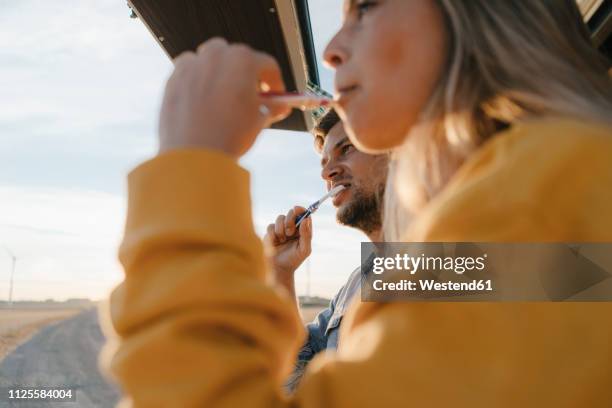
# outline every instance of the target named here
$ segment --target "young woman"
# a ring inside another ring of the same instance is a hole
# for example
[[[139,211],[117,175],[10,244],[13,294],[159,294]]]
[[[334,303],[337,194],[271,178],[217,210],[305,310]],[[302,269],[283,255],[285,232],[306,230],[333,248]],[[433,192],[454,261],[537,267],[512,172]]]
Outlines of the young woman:
[[[608,144],[612,119],[612,82],[607,73],[607,64],[591,45],[588,31],[573,0],[519,1],[350,1],[345,25],[328,46],[325,58],[336,70],[336,82],[343,119],[356,144],[366,150],[396,149],[393,176],[395,188],[386,189],[401,198],[386,200],[390,206],[400,205],[403,209],[388,208],[387,239],[397,240],[407,233],[404,223],[406,211],[416,213],[435,201],[414,225],[411,239],[436,239],[439,228],[434,224],[444,222],[443,230],[452,230],[454,234],[469,234],[475,239],[510,238],[536,239],[545,223],[557,230],[548,232],[547,240],[607,240],[610,236],[605,224],[584,220],[590,226],[572,224],[576,217],[604,203],[584,203],[585,194],[576,196],[571,184],[592,175],[592,186],[601,186],[605,175],[596,173],[597,157],[605,162],[608,151],[598,149]],[[484,213],[498,219],[489,236],[478,236],[478,225],[491,220],[477,220]],[[462,218],[461,232],[447,224],[458,220],[440,219],[441,201],[451,206],[443,215]],[[571,214],[560,214],[563,199],[572,199]],[[475,190],[465,191],[465,184],[476,182]],[[474,167],[479,167],[479,175],[467,174]],[[552,182],[558,189],[541,188]],[[455,240],[444,232],[444,239]]]
[[[345,318],[338,352],[314,360],[294,398],[286,399],[280,390],[304,334],[289,298],[266,285],[261,243],[252,229],[248,175],[235,161],[250,148],[263,126],[288,112],[284,106],[261,107],[259,89],[284,90],[278,65],[268,56],[216,39],[178,58],[166,90],[160,118],[160,155],[131,172],[128,218],[120,256],[127,276],[111,295],[104,362],[123,387],[126,406],[289,407],[425,406],[430,407],[604,407],[612,402],[609,384],[612,377],[612,305],[583,303],[397,303],[356,305]],[[339,108],[354,142],[366,151],[396,150],[390,233],[412,240],[453,241],[612,241],[612,181],[611,86],[572,1],[552,0],[384,0],[346,2],[344,26],[327,49],[326,60],[337,69]],[[398,228],[407,219],[415,221]]]

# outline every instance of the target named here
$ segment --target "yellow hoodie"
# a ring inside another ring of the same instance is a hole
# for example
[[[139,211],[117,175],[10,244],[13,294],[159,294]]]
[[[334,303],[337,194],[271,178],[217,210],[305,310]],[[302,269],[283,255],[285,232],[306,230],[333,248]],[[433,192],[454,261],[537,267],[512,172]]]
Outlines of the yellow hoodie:
[[[225,155],[211,151],[171,151],[141,165],[129,175],[129,205],[125,237],[119,253],[126,279],[111,293],[110,306],[100,308],[108,341],[100,360],[122,386],[125,396],[120,406],[153,407],[512,407],[612,407],[612,303],[355,303],[343,322],[338,353],[324,353],[313,360],[294,398],[283,396],[282,385],[305,333],[290,299],[268,286],[261,244],[253,229],[248,173]],[[612,241],[612,129],[563,119],[520,124],[494,137],[463,166],[445,191],[428,206],[408,236],[411,241]]]

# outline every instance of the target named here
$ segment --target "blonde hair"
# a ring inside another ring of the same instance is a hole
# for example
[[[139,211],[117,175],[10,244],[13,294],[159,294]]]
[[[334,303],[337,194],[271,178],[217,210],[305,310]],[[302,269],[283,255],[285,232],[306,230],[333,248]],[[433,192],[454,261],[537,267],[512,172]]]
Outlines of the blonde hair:
[[[441,76],[418,125],[411,130],[404,144],[395,151],[389,173],[384,215],[385,241],[400,240],[412,216],[439,192],[471,153],[495,133],[523,120],[540,117],[571,117],[587,121],[610,122],[612,107],[612,82],[607,72],[607,63],[592,44],[588,30],[582,19],[575,0],[514,0],[510,1],[472,0],[437,0],[445,18],[449,41],[446,71]]]

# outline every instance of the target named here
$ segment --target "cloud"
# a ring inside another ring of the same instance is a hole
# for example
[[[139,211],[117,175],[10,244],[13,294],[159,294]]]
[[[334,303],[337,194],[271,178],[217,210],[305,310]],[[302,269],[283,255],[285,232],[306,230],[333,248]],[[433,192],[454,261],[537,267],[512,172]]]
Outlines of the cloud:
[[[15,146],[43,143],[75,152],[90,153],[92,140],[96,142],[95,151],[110,155],[134,150],[134,141],[149,148],[153,143],[146,143],[146,139],[154,139],[156,124],[155,119],[165,79],[171,68],[171,64],[159,49],[140,21],[129,19],[129,10],[126,5],[109,0],[67,1],[20,0],[19,2],[3,2],[0,6],[0,63],[4,69],[0,80],[0,104],[4,107],[0,113],[0,126],[8,131],[2,135],[2,143]]]
[[[86,296],[96,298],[103,296],[120,280],[121,271],[115,255],[122,231],[125,208],[125,202],[121,197],[99,192],[42,188],[12,187],[0,187],[0,242],[1,285],[7,285],[9,260],[5,247],[18,258],[17,271],[15,275],[15,298],[31,298],[40,286],[54,285],[47,292],[47,297],[61,298]]]
[[[0,3],[0,62],[4,72],[0,79],[0,130],[0,144],[0,184],[93,189],[118,193],[123,192],[125,172],[155,152],[156,119],[165,79],[171,70],[171,64],[140,21],[130,19],[127,4],[111,0],[53,1],[22,0]]]

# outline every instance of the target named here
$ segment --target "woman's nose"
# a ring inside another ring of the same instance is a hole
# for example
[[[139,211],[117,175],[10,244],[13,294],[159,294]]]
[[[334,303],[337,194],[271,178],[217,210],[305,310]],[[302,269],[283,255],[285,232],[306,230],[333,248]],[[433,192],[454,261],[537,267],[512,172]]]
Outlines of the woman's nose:
[[[336,69],[347,60],[347,54],[346,49],[342,46],[341,37],[341,31],[334,36],[325,49],[323,56],[324,61],[327,66],[332,69]]]

